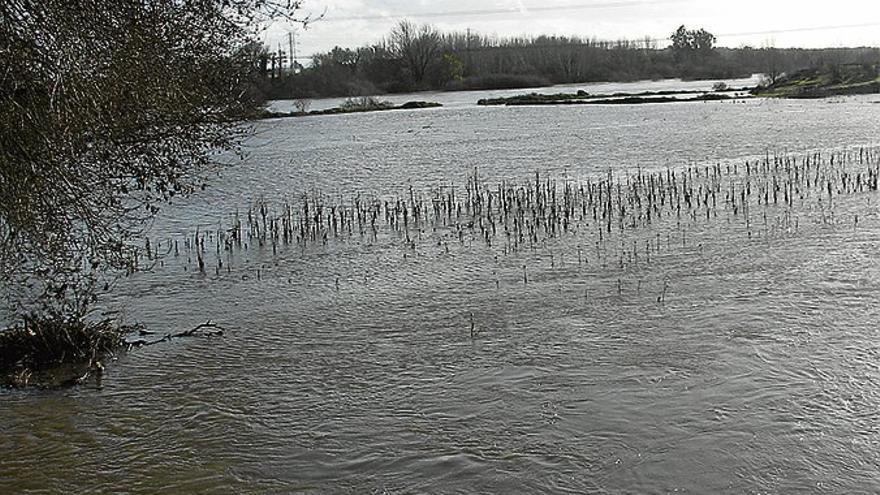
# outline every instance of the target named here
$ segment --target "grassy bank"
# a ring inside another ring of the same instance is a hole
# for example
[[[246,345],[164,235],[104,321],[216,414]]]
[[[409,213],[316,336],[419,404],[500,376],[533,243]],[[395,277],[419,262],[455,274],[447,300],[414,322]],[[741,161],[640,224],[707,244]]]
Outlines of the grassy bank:
[[[813,68],[801,70],[781,77],[777,81],[753,91],[756,95],[766,97],[791,98],[823,98],[833,96],[868,94],[880,93],[880,75],[876,66],[856,65],[847,65],[822,68]]]

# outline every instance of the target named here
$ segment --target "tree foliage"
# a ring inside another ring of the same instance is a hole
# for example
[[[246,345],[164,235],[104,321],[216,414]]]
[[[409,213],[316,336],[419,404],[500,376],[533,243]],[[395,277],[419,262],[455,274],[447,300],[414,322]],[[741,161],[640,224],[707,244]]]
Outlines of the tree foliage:
[[[704,29],[694,30],[688,30],[683,24],[671,35],[670,39],[672,43],[671,48],[677,62],[682,63],[704,62],[706,58],[714,52],[716,37]]]
[[[672,50],[677,51],[709,52],[715,48],[716,37],[704,29],[694,30],[687,30],[683,24],[674,32],[670,38],[672,42]]]
[[[72,298],[67,292],[94,283],[96,275],[107,269],[134,269],[134,237],[163,202],[198,187],[203,173],[212,166],[217,152],[234,151],[243,130],[238,121],[256,105],[246,91],[250,77],[259,72],[260,60],[252,43],[255,24],[278,15],[292,15],[299,2],[278,3],[265,0],[6,0],[0,4],[0,199],[0,275],[10,286],[8,293],[42,296],[83,306],[95,295],[89,289]]]

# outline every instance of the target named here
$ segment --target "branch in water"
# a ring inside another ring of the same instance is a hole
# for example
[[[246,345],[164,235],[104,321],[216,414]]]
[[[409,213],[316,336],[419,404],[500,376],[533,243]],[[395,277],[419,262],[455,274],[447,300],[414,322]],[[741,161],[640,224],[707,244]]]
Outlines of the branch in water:
[[[189,330],[172,334],[167,334],[161,338],[150,341],[143,339],[135,341],[131,341],[127,343],[129,348],[149,346],[164,342],[169,341],[175,338],[183,338],[200,336],[209,337],[223,336],[225,329],[209,320]],[[143,330],[140,335],[148,335],[151,333]]]

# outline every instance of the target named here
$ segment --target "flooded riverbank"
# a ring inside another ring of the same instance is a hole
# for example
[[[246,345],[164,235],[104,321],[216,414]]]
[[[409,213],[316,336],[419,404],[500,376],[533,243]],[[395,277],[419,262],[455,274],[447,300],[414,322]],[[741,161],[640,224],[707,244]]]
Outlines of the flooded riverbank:
[[[876,318],[880,289],[878,197],[858,151],[875,147],[880,110],[868,96],[828,100],[673,103],[664,106],[565,108],[458,108],[261,122],[249,144],[249,157],[215,178],[206,190],[163,211],[149,235],[162,243],[155,269],[123,281],[105,304],[159,332],[185,329],[211,318],[229,330],[221,339],[176,341],[139,350],[108,364],[101,389],[86,387],[54,392],[0,391],[0,491],[138,492],[183,491],[268,493],[471,492],[663,493],[673,491],[736,493],[876,492],[879,464],[877,406],[880,396]],[[205,243],[205,271],[184,240],[230,230],[236,213],[246,227],[248,211],[262,200],[276,213],[319,190],[327,204],[348,204],[356,197],[407,201],[412,188],[433,220],[407,229],[389,226],[383,205],[377,234],[360,236],[354,217],[351,236],[276,246],[242,235],[248,249]],[[433,221],[435,191],[460,194],[455,202],[467,211],[467,184],[475,169],[485,196],[504,184],[543,192],[544,218],[550,216],[547,181],[555,183],[556,204],[564,205],[565,184],[595,186],[597,216],[581,202],[568,231],[546,236],[546,225],[512,214],[506,224],[495,214],[496,233],[486,243],[487,216],[463,211],[477,222]],[[626,210],[624,225],[602,223],[599,184],[612,173],[611,205],[641,173],[643,206],[651,182],[674,171],[679,192],[691,168],[692,218],[666,202],[647,225],[646,208]],[[790,157],[799,172],[773,172],[800,185],[787,202],[761,164],[776,157]],[[814,178],[821,162],[821,176],[835,178],[831,205]],[[742,212],[745,176],[753,178],[748,224]],[[503,225],[514,231],[514,217],[524,235],[521,245],[508,240]],[[541,237],[528,241],[527,219]]]

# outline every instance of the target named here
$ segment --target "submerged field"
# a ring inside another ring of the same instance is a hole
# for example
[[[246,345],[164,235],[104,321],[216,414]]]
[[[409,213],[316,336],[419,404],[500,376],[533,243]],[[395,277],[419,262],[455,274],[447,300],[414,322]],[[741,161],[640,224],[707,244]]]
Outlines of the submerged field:
[[[165,491],[466,493],[483,492],[736,493],[877,492],[880,464],[878,307],[880,280],[877,173],[880,108],[865,96],[833,100],[717,102],[638,106],[480,108],[454,105],[435,110],[274,120],[259,123],[247,160],[221,173],[207,190],[163,212],[149,235],[152,271],[123,281],[106,305],[160,332],[184,329],[211,318],[230,330],[222,339],[178,341],[133,352],[108,365],[101,389],[82,387],[62,392],[0,391],[0,492],[34,489],[143,492]]]

